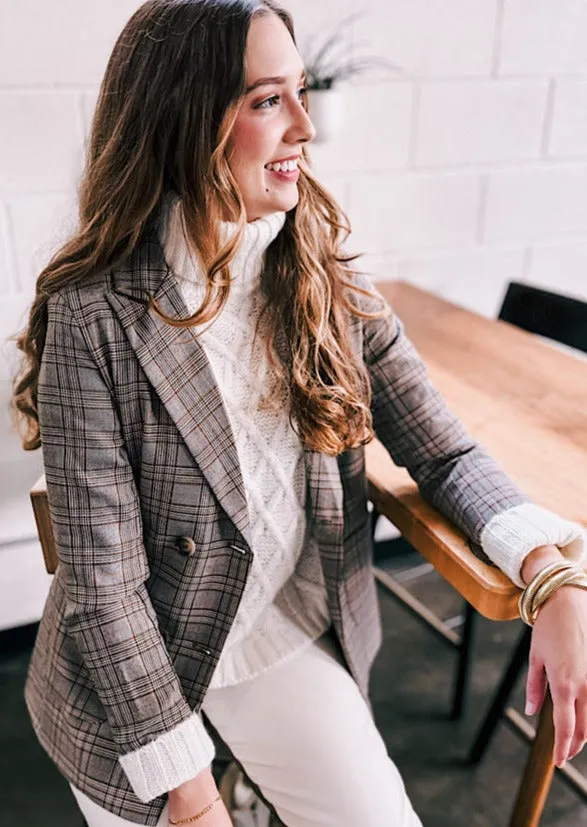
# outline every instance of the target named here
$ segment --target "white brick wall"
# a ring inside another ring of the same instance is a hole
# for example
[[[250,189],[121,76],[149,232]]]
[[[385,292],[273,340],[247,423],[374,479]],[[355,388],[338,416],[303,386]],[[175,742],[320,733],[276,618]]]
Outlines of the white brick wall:
[[[494,248],[489,250],[455,250],[440,254],[409,254],[402,256],[398,262],[398,277],[412,282],[423,288],[442,295],[449,300],[462,304],[477,312],[497,316],[508,283],[519,278],[524,266],[524,252],[518,248]]]
[[[399,66],[397,74],[347,85],[345,132],[331,144],[314,146],[312,152],[317,172],[349,213],[355,231],[349,246],[365,251],[364,266],[378,276],[420,278],[423,271],[443,274],[427,280],[435,289],[485,313],[493,313],[502,278],[541,278],[541,282],[587,298],[587,281],[581,244],[587,240],[587,1],[578,0],[372,0],[367,6],[359,0],[288,0],[296,18],[299,42],[305,44],[352,11],[366,11],[351,31],[351,38]],[[114,40],[140,0],[60,0],[49,9],[41,0],[4,0],[0,6],[0,339],[7,337],[31,299],[34,278],[70,225],[83,150],[99,82]],[[8,374],[6,358],[0,357],[0,376]],[[496,284],[483,290],[474,272],[483,273],[482,284]],[[462,266],[473,268],[469,283]]]
[[[319,176],[347,210],[355,229],[349,247],[366,252],[361,266],[378,277],[408,279],[483,313],[495,315],[508,280],[520,279],[587,298],[587,0],[369,0],[285,0],[295,14],[299,41],[304,44],[352,11],[367,11],[350,32],[355,42],[370,41],[372,51],[400,66],[396,74],[346,87],[346,127],[340,139],[311,151]],[[75,188],[98,87],[113,41],[140,0],[2,0],[0,7],[0,343],[20,326],[32,296],[35,275],[70,227],[75,207]],[[5,460],[17,462],[22,453],[4,415],[0,416],[0,446]],[[14,350],[0,345],[0,406],[5,413],[6,379],[14,368]],[[29,457],[28,473],[33,480],[38,457]]]
[[[74,94],[62,93],[47,94],[43,91],[27,91],[3,91],[0,95],[0,175],[3,193],[8,196],[26,193],[67,191],[74,186],[78,169],[82,134],[79,102]]]
[[[400,66],[408,76],[433,79],[440,78],[486,77],[489,73],[492,65],[496,24],[498,17],[498,3],[493,0],[372,0],[370,3],[356,2],[356,9],[370,12],[357,24],[357,39],[370,39],[374,50]]]
[[[561,78],[556,81],[556,94],[548,147],[548,154],[552,157],[563,157],[580,156],[587,157],[587,80]]]
[[[489,176],[489,186],[485,220],[485,239],[488,243],[517,241],[534,244],[571,238],[575,239],[587,237],[587,164],[575,164],[534,166],[524,169],[496,171]],[[576,287],[587,288],[587,273]]]
[[[539,158],[548,86],[545,80],[533,81],[481,81],[429,84],[423,88],[420,97],[420,113],[418,133],[416,137],[416,164],[420,166],[441,166],[520,161]]]
[[[585,293],[585,282],[587,278],[587,241],[582,241],[574,243],[543,245],[535,246],[531,251],[528,262],[527,281],[550,290],[554,284],[561,291],[569,294],[578,293]]]
[[[587,72],[587,4],[582,0],[505,0],[504,14],[500,53],[498,57],[499,73],[503,75],[532,75],[539,76]]]
[[[415,103],[413,85],[406,83],[379,83],[368,85],[364,82],[356,85],[347,85],[345,92],[346,121],[344,131],[334,145],[317,143],[312,149],[312,158],[321,172],[336,172],[353,175],[364,172],[397,169],[405,169],[409,161],[411,125]]]
[[[504,279],[528,278],[587,298],[583,245],[587,236],[587,2],[580,0],[374,0],[367,6],[358,0],[288,0],[296,18],[298,39],[303,45],[353,10],[367,12],[355,24],[350,36],[400,66],[396,74],[346,86],[347,117],[343,135],[333,143],[312,148],[317,172],[349,213],[355,231],[349,245],[366,253],[363,266],[377,276],[412,278],[481,312],[492,313]],[[67,230],[74,207],[75,187],[82,163],[83,143],[94,107],[97,88],[115,37],[140,0],[61,0],[48,11],[42,0],[5,0],[0,6],[0,340],[10,333],[30,301],[35,275]],[[0,376],[8,374],[6,358],[0,355]]]
[[[3,86],[51,89],[55,87],[81,88],[99,83],[114,40],[125,22],[140,4],[140,0],[59,0],[47,4],[39,0],[2,0],[0,8],[0,78]]]
[[[420,247],[424,248],[460,245],[467,246],[475,244],[476,224],[481,194],[479,177],[476,173],[406,174],[395,174],[384,171],[354,176],[351,181],[349,206],[354,228],[354,247],[363,251],[384,251]]]

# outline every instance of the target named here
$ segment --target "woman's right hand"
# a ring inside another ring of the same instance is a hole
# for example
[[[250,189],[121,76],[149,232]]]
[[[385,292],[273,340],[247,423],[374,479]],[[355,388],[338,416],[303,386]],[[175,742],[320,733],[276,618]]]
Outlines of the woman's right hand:
[[[168,817],[170,822],[192,817],[217,799],[219,792],[210,768],[206,769],[194,778],[186,782],[179,787],[169,792],[168,797],[169,812]],[[214,827],[234,827],[231,818],[222,800],[217,800],[209,811],[195,822],[188,823],[186,827]]]

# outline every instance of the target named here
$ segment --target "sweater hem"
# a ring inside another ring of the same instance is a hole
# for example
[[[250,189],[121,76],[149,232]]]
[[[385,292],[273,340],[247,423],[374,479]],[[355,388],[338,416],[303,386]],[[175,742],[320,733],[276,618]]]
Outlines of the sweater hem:
[[[481,544],[484,552],[515,584],[522,588],[526,585],[521,577],[521,569],[524,561],[529,553],[540,546],[551,545],[557,546],[564,556],[582,564],[587,556],[587,534],[581,526],[532,503],[523,503],[493,517],[485,527],[481,535]]]

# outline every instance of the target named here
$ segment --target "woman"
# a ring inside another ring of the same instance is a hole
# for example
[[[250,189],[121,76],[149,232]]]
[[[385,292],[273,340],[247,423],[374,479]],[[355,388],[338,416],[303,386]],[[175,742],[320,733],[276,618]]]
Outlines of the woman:
[[[531,504],[462,429],[429,384],[421,361],[366,280],[339,250],[346,223],[337,205],[310,173],[304,147],[315,135],[306,110],[303,69],[289,16],[271,0],[148,0],[129,21],[113,51],[99,97],[81,194],[79,231],[40,275],[28,329],[19,341],[26,363],[15,390],[15,404],[28,423],[27,450],[42,444],[50,508],[60,560],[40,626],[25,691],[37,737],[70,783],[89,827],[129,824],[230,824],[210,771],[213,749],[202,711],[289,827],[323,825],[420,825],[371,717],[367,699],[368,673],[380,641],[366,505],[363,447],[375,430],[398,463],[407,467],[425,496],[468,534],[516,582],[523,585],[553,562],[583,554],[581,529]],[[557,590],[540,611],[535,630],[528,699],[535,710],[544,694],[546,669],[555,703],[557,763],[579,750],[586,736],[586,593],[571,586]]]

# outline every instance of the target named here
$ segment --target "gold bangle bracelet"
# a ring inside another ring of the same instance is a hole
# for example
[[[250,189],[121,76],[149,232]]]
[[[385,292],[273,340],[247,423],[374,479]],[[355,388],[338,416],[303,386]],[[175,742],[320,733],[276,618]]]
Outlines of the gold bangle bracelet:
[[[543,572],[539,573],[530,585],[534,586],[533,590],[528,594],[524,592],[519,601],[520,618],[528,625],[533,626],[536,620],[538,611],[550,596],[563,586],[570,585],[587,589],[587,575],[580,565],[574,563],[569,566],[550,571],[546,576],[540,577]],[[529,585],[526,590],[531,590]]]
[[[540,605],[536,605],[529,619],[529,625],[533,626],[543,605],[556,591],[565,586],[577,587],[582,589],[587,590],[587,577],[583,578],[578,576],[560,584],[557,588],[553,588],[543,595],[544,597]]]
[[[556,591],[564,585],[578,585],[585,577],[584,572],[572,571],[567,572],[562,572],[552,578],[545,584],[544,584],[536,591],[532,605],[534,611],[540,608],[547,599]]]
[[[527,623],[534,597],[537,590],[559,572],[573,570],[576,568],[576,563],[566,560],[550,564],[539,571],[522,592],[518,601],[518,605],[520,617]]]
[[[573,577],[575,573],[571,565],[552,570],[542,577],[538,576],[531,583],[532,588],[528,587],[527,591],[521,597],[519,603],[520,615],[523,621],[528,625],[533,626],[536,618],[535,596],[540,589],[543,592],[548,589],[548,594],[552,594],[556,589],[560,585],[569,577]],[[550,587],[554,585],[554,589]]]
[[[192,816],[181,819],[175,820],[169,820],[169,825],[181,825],[195,822],[208,813],[219,800],[221,800],[221,795],[219,794],[215,799],[199,812]]]
[[[533,598],[535,592],[543,583],[556,573],[560,571],[572,569],[575,564],[568,560],[562,560],[548,565],[539,571],[525,588],[523,593],[524,601],[528,604]]]
[[[540,591],[536,596],[533,605],[533,614],[535,620],[538,611],[554,592],[564,586],[575,586],[583,589],[587,589],[587,575],[583,572],[577,572],[568,577],[556,585],[552,584]]]
[[[561,587],[574,579],[578,573],[572,569],[559,571],[555,573],[543,583],[539,587],[535,592],[532,599],[527,607],[527,614],[534,625],[536,619],[538,610],[545,601]]]

